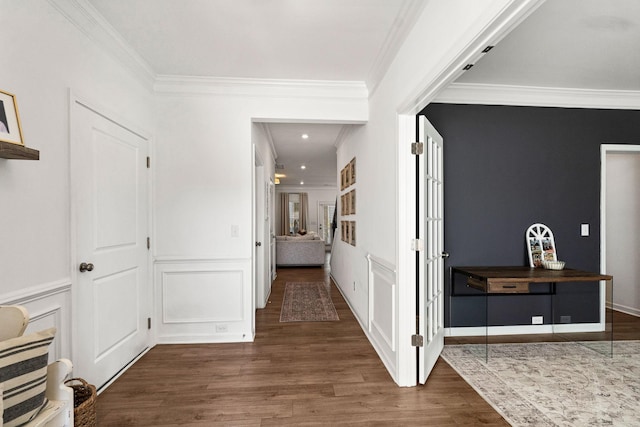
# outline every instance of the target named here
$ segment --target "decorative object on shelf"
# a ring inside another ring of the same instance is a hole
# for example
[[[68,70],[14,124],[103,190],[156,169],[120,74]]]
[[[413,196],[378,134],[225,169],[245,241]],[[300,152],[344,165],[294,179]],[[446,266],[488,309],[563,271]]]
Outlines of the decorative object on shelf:
[[[0,141],[5,142],[22,145],[24,145],[20,120],[16,101],[14,95],[4,91],[0,90]]]
[[[9,159],[39,160],[39,151],[25,147],[22,133],[22,129],[15,97],[13,94],[0,90],[0,158]]]
[[[560,270],[564,269],[565,263],[564,261],[547,261],[543,260],[542,262],[542,266],[546,269],[555,270]]]
[[[543,261],[557,261],[556,247],[552,231],[545,225],[540,223],[535,223],[528,228],[525,235],[529,258],[530,267],[543,267]],[[555,268],[557,269],[561,269],[565,266],[563,262],[562,268]]]

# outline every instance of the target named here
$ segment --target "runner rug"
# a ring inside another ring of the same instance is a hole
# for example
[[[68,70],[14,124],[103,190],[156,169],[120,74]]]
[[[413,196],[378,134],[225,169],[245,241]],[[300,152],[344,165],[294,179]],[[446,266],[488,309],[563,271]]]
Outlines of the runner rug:
[[[286,282],[280,318],[280,322],[302,322],[325,321],[335,321],[339,320],[338,316],[328,291],[328,285],[323,282]]]
[[[446,345],[441,356],[489,403],[513,426],[640,426],[640,341],[615,341],[614,346],[614,355],[611,357],[577,343],[565,343],[495,344],[490,345],[489,359],[485,361],[483,348],[476,345]]]

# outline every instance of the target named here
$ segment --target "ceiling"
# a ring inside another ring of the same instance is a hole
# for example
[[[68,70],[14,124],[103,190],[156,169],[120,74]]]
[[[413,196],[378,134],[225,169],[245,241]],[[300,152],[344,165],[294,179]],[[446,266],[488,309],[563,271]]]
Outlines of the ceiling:
[[[87,0],[149,65],[156,75],[165,75],[273,79],[291,79],[365,82],[370,91],[376,86],[427,0]],[[459,77],[456,83],[640,91],[640,0],[547,0],[468,71]],[[292,185],[323,186],[336,184],[336,144],[348,125],[299,124],[264,124],[274,143],[278,164],[284,164],[287,177],[282,183]],[[304,132],[311,137],[304,142],[300,136]],[[307,170],[299,170],[306,163]]]

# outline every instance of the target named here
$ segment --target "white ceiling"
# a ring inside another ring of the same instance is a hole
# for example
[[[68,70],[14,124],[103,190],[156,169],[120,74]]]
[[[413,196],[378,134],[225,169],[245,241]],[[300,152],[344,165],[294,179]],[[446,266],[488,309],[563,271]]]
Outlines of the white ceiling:
[[[547,0],[523,22],[468,71],[459,78],[456,82],[544,87],[613,90],[640,90],[640,0]]]
[[[375,87],[427,0],[87,0],[146,62],[156,75],[348,81],[365,81],[370,91]],[[458,79],[458,83],[638,91],[640,87],[640,0],[548,0],[469,70]],[[336,185],[335,145],[344,125],[267,124],[278,156],[277,163],[285,165],[289,180],[282,182],[298,186],[301,179],[310,186]],[[300,138],[301,133],[308,133],[311,137],[304,143]],[[298,169],[303,162],[309,167],[305,172]],[[330,173],[318,172],[326,167]]]
[[[426,4],[424,0],[111,0],[88,0],[113,28],[143,59],[157,75],[199,76],[259,79],[352,81],[366,82],[370,90],[384,73],[396,50],[410,29],[421,8]],[[336,186],[336,141],[346,125],[318,124],[267,124],[278,157],[275,163],[284,164],[287,177],[280,180],[283,185],[301,185],[319,187]],[[311,135],[307,142],[300,139],[302,132]],[[300,164],[306,164],[307,170],[300,170]]]

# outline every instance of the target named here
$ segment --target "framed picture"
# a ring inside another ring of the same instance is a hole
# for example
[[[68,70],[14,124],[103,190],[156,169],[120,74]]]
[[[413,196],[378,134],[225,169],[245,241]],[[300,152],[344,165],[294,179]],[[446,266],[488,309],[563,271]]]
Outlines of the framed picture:
[[[24,144],[17,105],[14,95],[0,90],[0,141],[5,142],[22,145]]]
[[[351,184],[355,184],[356,182],[356,161],[355,156],[351,161],[349,165],[350,177],[350,182]]]
[[[349,221],[349,242],[352,246],[356,246],[356,222],[354,221]]]
[[[347,197],[349,200],[348,204],[349,210],[349,214],[356,214],[356,190],[354,189],[347,193]]]

